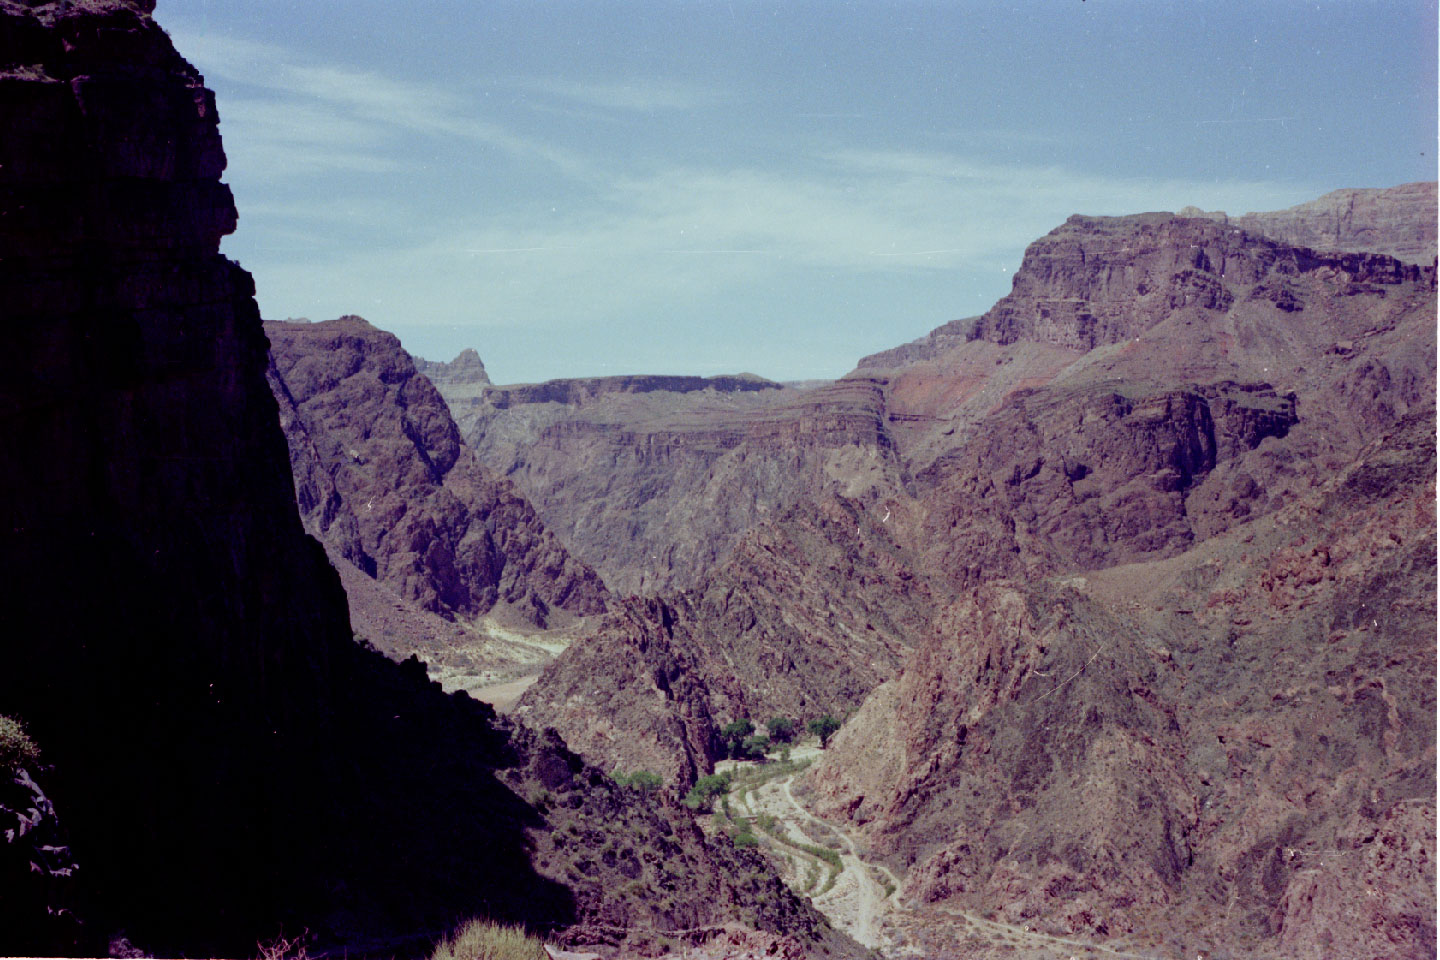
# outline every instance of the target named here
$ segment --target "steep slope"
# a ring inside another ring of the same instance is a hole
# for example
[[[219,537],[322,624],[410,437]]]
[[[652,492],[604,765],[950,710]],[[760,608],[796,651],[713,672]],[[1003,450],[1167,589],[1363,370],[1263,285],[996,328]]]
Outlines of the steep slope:
[[[1434,938],[1433,850],[1422,835],[1398,856],[1366,857],[1351,850],[1433,813],[1434,725],[1418,721],[1434,701],[1434,272],[1381,256],[1321,255],[1191,218],[1147,215],[1117,219],[1075,218],[1029,249],[1011,295],[968,327],[970,342],[939,335],[902,367],[859,371],[885,381],[890,408],[914,411],[916,428],[893,432],[915,468],[926,566],[944,572],[954,596],[897,675],[851,720],[810,782],[821,811],[860,826],[876,854],[907,874],[907,891],[943,930],[952,909],[1144,951],[1287,955],[1421,955]],[[1323,919],[1320,905],[1340,899],[1336,858],[1362,871],[1343,888],[1364,899],[1359,929]],[[1362,719],[1353,704],[1375,696],[1388,712],[1383,723]]]
[[[698,589],[659,598],[629,599],[591,635],[557,657],[521,701],[517,714],[536,726],[555,726],[570,744],[604,768],[648,769],[687,787],[717,759],[716,729],[732,719],[786,716],[799,720],[854,710],[875,686],[892,676],[916,635],[927,627],[932,611],[931,587],[899,530],[914,521],[903,501],[824,496],[795,506],[782,519],[756,527]]]
[[[606,590],[592,572],[571,558],[508,483],[487,473],[463,445],[445,403],[429,380],[418,372],[396,338],[353,316],[317,324],[266,323],[271,346],[270,386],[281,407],[302,522],[331,551],[405,599],[443,617],[473,619],[500,606],[519,620],[543,627],[557,616],[594,614],[604,609]]]
[[[852,497],[875,486],[894,488],[899,479],[883,421],[882,400],[876,385],[851,381],[803,391],[742,375],[716,378],[616,377],[491,388],[470,404],[451,399],[470,445],[485,465],[510,479],[575,556],[593,567],[616,593],[654,593],[696,586],[702,573],[724,559],[749,529],[802,499],[828,490]]]
[[[1400,831],[1433,813],[1434,728],[1419,721],[1434,701],[1434,519],[1435,271],[1376,254],[1320,254],[1200,218],[1150,214],[1119,218],[1076,217],[1030,247],[1010,294],[984,315],[872,359],[843,382],[878,393],[889,481],[853,498],[812,495],[747,534],[733,555],[690,589],[634,605],[556,661],[522,704],[598,760],[685,774],[701,764],[715,726],[745,713],[762,720],[777,703],[853,707],[853,692],[787,667],[805,649],[857,689],[886,678],[849,722],[808,787],[822,814],[847,821],[897,873],[925,929],[958,953],[970,949],[961,913],[1150,953],[1323,954],[1329,943],[1404,956],[1433,939],[1429,834],[1401,843]],[[1321,917],[1368,882],[1359,931]],[[817,550],[814,517],[844,509],[850,518]],[[1374,697],[1390,711],[1381,725],[1352,708]],[[1336,855],[1366,879],[1340,879]],[[1394,855],[1360,850],[1386,836]],[[1359,615],[1379,603],[1388,617]]]
[[[248,274],[218,254],[219,239],[235,226],[212,97],[137,0],[34,5],[0,2],[0,185],[0,292],[12,338],[0,364],[1,568],[6,586],[5,670],[0,672],[0,715],[20,717],[44,749],[46,791],[75,858],[77,930],[56,930],[47,916],[21,915],[20,904],[53,904],[6,870],[0,953],[98,955],[122,926],[133,943],[163,955],[251,955],[258,939],[309,928],[323,949],[390,956],[420,954],[458,918],[477,913],[526,922],[565,941],[649,943],[662,934],[730,937],[736,921],[765,929],[792,950],[850,949],[749,854],[709,843],[671,801],[635,797],[553,741],[497,720],[488,708],[429,684],[419,663],[396,664],[352,642],[343,592],[319,545],[302,531],[275,401],[265,385],[266,345]]]
[[[1342,930],[1312,904],[1336,890],[1335,858],[1434,810],[1435,513],[1433,420],[1412,417],[1311,495],[1173,559],[1021,584],[993,581],[958,599],[887,692],[876,696],[842,732],[811,779],[821,810],[862,825],[873,851],[909,873],[909,893],[922,903],[959,906],[1058,933],[1084,933],[1138,947],[1293,956],[1325,955],[1339,942],[1356,944],[1356,955],[1408,955],[1434,940],[1433,846],[1405,854],[1423,866],[1389,869],[1382,858],[1345,879],[1366,925]]]

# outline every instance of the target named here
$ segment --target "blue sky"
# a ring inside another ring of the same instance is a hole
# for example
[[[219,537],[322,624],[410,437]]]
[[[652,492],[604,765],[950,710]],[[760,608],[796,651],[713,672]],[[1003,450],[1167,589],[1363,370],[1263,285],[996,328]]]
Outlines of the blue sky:
[[[254,274],[266,318],[360,315],[399,335],[412,354],[444,360],[473,345],[499,383],[631,372],[710,374],[747,371],[782,380],[843,375],[861,355],[914,339],[947,320],[982,312],[1007,291],[1026,244],[1076,213],[1119,214],[1194,205],[1237,213],[1290,206],[1339,187],[1383,186],[1436,177],[1436,6],[1428,2],[1166,2],[1147,0],[1035,0],[1028,2],[525,2],[160,0],[155,16],[216,92],[241,226],[222,248]]]

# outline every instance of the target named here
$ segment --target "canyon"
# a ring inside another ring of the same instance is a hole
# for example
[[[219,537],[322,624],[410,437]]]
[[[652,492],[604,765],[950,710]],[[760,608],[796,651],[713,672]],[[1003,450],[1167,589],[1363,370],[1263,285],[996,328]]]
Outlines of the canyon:
[[[521,923],[554,945],[609,956],[890,956],[1421,957],[1435,954],[1436,331],[1435,184],[1339,191],[1282,212],[1073,216],[1028,246],[1008,294],[988,310],[863,359],[835,382],[644,374],[493,384],[479,343],[448,362],[420,360],[363,318],[262,323],[249,274],[218,251],[236,224],[213,96],[138,0],[0,6],[0,290],[13,340],[0,363],[1,567],[10,615],[0,717],[19,719],[37,748],[0,753],[0,896],[11,905],[0,947],[17,954],[253,955],[263,941],[303,931],[311,955],[421,956],[466,916]],[[774,748],[769,762],[733,760],[727,725],[835,718],[835,736]],[[696,799],[719,769],[733,777],[710,802]]]
[[[774,443],[707,396],[713,429],[725,432],[725,483],[748,502],[778,462],[809,473],[807,487],[761,514],[721,510],[735,545],[699,575],[677,564],[624,602],[548,667],[515,709],[527,724],[550,726],[601,766],[653,769],[685,787],[723,758],[716,731],[736,718],[848,716],[830,751],[794,787],[811,811],[846,829],[864,858],[904,879],[889,948],[982,956],[1011,949],[995,930],[1019,931],[1143,955],[1412,955],[1433,941],[1433,871],[1423,837],[1391,878],[1373,866],[1339,894],[1337,869],[1373,825],[1433,816],[1435,267],[1362,251],[1294,246],[1253,226],[1295,221],[1289,212],[1230,221],[1211,216],[1074,217],[1028,249],[1010,294],[983,316],[949,323],[916,342],[864,359],[844,380],[760,401],[779,435],[843,439],[832,447]],[[560,516],[601,509],[600,499],[643,504],[657,466],[679,458],[654,399],[629,421],[619,405],[552,385],[522,444],[515,403],[472,423],[473,442],[503,422],[506,465],[520,488]],[[1379,248],[1410,248],[1434,223],[1399,215],[1363,234]],[[598,486],[568,503],[554,465],[583,463]],[[634,510],[629,536],[679,553],[672,532]],[[1365,908],[1341,924],[1313,902],[1363,896]],[[1375,691],[1390,712],[1382,724],[1363,722],[1352,707]],[[603,417],[605,457],[579,453]],[[827,415],[862,427],[859,434],[824,425]],[[673,410],[702,408],[688,395],[672,397]],[[1434,195],[1418,184],[1379,194]],[[703,488],[680,468],[675,488]],[[485,408],[484,392],[456,409]]]

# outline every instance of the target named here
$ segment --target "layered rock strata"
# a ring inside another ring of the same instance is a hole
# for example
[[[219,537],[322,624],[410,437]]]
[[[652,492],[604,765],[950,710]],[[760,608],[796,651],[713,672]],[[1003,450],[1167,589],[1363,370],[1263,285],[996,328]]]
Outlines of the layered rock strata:
[[[1204,212],[1190,206],[1181,211],[1181,216],[1204,216],[1293,245],[1328,251],[1367,252],[1387,254],[1408,263],[1423,265],[1434,264],[1437,252],[1437,201],[1436,182],[1407,183],[1386,189],[1345,189],[1333,191],[1317,199],[1280,211],[1253,213],[1231,218],[1220,212]]]
[[[702,573],[726,558],[748,530],[817,491],[832,491],[848,496],[898,485],[898,469],[891,453],[878,386],[855,380],[802,391],[749,377],[720,378],[609,378],[487,390],[484,405],[456,407],[468,442],[485,465],[512,480],[548,526],[577,557],[594,568],[615,592],[648,594],[696,586]]]

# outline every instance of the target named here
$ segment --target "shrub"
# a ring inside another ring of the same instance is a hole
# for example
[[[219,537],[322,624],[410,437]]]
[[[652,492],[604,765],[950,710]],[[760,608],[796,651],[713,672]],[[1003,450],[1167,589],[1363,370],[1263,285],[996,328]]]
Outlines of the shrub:
[[[0,716],[0,773],[12,773],[22,767],[33,767],[39,760],[39,749],[33,740],[27,735],[19,722],[9,717]]]
[[[635,790],[644,795],[649,795],[657,791],[663,784],[662,777],[650,771],[641,769],[628,774],[624,774],[617,770],[613,776],[617,784],[623,787]]]
[[[488,920],[475,919],[468,922],[455,933],[441,942],[431,956],[431,960],[548,960],[542,941],[527,934],[522,927],[501,925]]]

